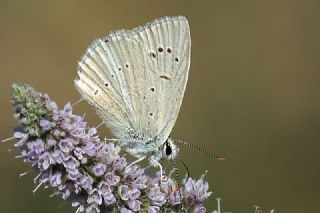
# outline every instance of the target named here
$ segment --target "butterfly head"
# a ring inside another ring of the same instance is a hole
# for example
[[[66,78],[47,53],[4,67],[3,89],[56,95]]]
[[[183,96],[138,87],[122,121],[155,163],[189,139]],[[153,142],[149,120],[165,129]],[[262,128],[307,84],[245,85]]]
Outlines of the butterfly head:
[[[178,147],[171,138],[168,138],[164,144],[163,147],[163,156],[167,158],[168,159],[172,159],[176,158],[177,155],[179,151],[179,148]]]

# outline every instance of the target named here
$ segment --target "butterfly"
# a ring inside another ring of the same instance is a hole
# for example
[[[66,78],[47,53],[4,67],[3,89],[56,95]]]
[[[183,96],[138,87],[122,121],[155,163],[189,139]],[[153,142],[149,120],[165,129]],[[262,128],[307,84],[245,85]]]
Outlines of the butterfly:
[[[161,167],[159,160],[163,158],[172,159],[177,156],[179,149],[174,140],[169,137],[177,118],[186,88],[190,64],[191,48],[191,43],[189,25],[187,19],[181,15],[173,17],[163,17],[131,30],[119,30],[112,32],[105,37],[96,39],[88,48],[78,62],[77,76],[75,84],[83,99],[92,105],[98,115],[118,140],[120,147],[137,159],[134,163],[138,162],[144,159],[148,159],[151,165]]]

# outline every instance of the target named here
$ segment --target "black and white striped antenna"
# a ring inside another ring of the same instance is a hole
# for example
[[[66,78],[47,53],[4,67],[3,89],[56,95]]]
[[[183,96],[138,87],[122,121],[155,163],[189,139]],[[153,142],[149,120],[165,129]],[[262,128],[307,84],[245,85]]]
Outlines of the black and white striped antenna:
[[[186,145],[197,150],[202,153],[217,160],[226,161],[226,159],[225,158],[220,156],[216,156],[216,155],[205,150],[193,144],[183,141],[176,140],[174,141],[180,144],[185,145]]]

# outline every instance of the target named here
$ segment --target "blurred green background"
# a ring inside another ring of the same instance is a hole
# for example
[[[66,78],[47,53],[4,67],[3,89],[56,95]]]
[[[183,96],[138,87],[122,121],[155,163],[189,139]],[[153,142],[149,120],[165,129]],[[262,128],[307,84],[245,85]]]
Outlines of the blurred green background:
[[[46,92],[62,106],[69,101],[74,102],[80,98],[73,85],[77,60],[93,39],[120,28],[131,28],[165,15],[185,15],[190,22],[192,41],[192,59],[189,82],[180,114],[172,136],[198,145],[227,158],[227,162],[215,161],[192,149],[184,148],[179,156],[188,166],[192,177],[198,177],[207,169],[207,179],[214,194],[207,203],[208,212],[216,207],[216,197],[222,197],[222,210],[235,213],[253,212],[253,205],[260,205],[265,211],[274,208],[283,213],[306,212],[319,212],[320,208],[320,153],[320,92],[320,4],[318,0],[310,1],[271,0],[265,1],[234,0],[180,1],[176,0],[158,1],[51,1],[23,1],[1,0],[0,5],[0,96],[0,110],[1,114],[0,139],[10,137],[16,123],[12,116],[9,93],[11,84],[15,82],[27,82],[40,91]],[[52,191],[41,189],[34,195],[32,194],[34,174],[18,179],[18,174],[30,168],[20,160],[14,158],[17,152],[8,152],[14,142],[0,144],[0,213],[33,212],[61,213],[74,212],[69,203],[64,203],[60,198],[48,198]],[[93,126],[100,122],[93,111],[85,102],[76,107],[76,112],[80,114],[87,113],[87,121]],[[101,135],[111,137],[106,128],[100,128]]]

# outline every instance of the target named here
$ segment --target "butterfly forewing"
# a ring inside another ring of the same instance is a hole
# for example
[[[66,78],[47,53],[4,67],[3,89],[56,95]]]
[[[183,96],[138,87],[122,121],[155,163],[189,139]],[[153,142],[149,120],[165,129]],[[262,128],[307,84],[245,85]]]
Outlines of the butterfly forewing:
[[[79,61],[78,72],[78,78],[75,82],[76,86],[84,99],[94,106],[98,114],[111,130],[115,136],[119,137],[131,133],[142,135],[147,138],[160,138],[159,142],[164,142],[169,135],[177,118],[185,89],[187,81],[190,61],[190,48],[191,46],[189,28],[187,20],[183,17],[166,17],[158,19],[150,23],[132,30],[122,30],[113,32],[103,39],[97,39],[88,49]]]
[[[185,17],[180,16],[178,17],[166,17],[156,20],[151,24],[138,28],[139,33],[135,36],[139,38],[146,52],[146,65],[147,69],[155,78],[155,91],[158,101],[154,116],[157,116],[157,136],[161,138],[161,141],[166,140],[170,133],[177,118],[180,109],[187,81],[190,62],[190,54],[191,42],[188,22]]]

